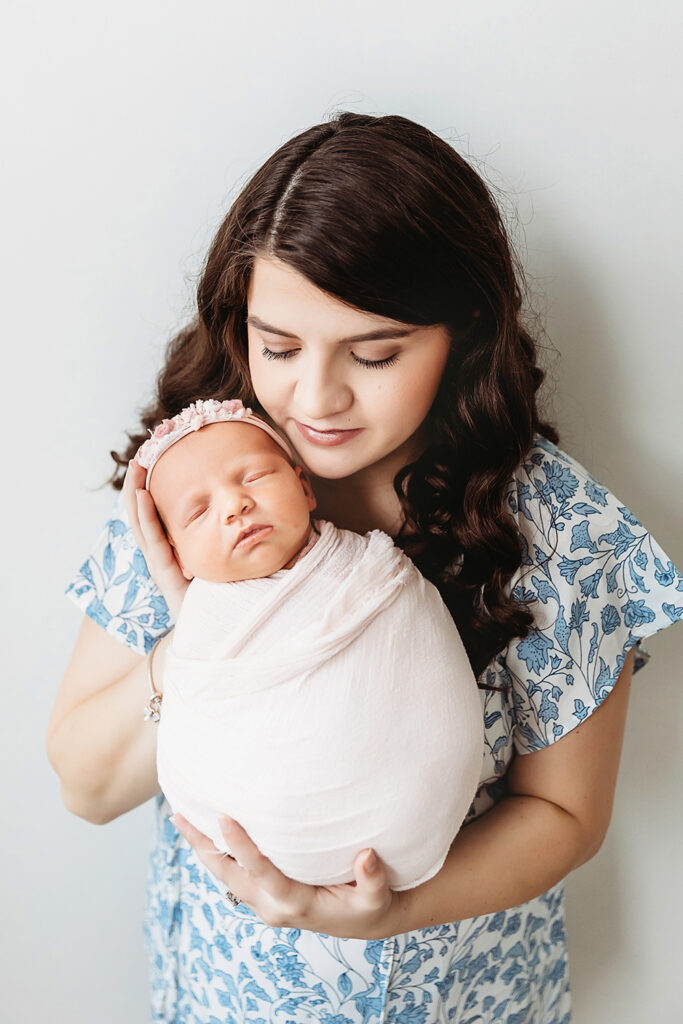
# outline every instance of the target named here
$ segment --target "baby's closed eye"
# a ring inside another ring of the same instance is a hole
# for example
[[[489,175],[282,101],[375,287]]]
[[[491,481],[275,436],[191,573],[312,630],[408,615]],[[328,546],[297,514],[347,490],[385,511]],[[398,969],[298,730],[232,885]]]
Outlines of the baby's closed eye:
[[[200,518],[207,510],[208,506],[201,506],[191,512],[187,518],[184,525],[188,525],[193,522]]]
[[[243,482],[246,484],[252,483],[260,479],[265,476],[269,475],[273,471],[267,470],[252,473],[245,477]]]

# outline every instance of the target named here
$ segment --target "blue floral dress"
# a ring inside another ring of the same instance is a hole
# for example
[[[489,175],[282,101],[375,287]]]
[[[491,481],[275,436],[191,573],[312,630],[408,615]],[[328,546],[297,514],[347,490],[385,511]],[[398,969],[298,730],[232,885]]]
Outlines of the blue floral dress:
[[[168,819],[169,805],[161,794],[155,800],[156,838],[151,852],[144,930],[151,968],[152,1019],[156,1022],[199,1024],[271,1024],[412,1024],[502,1022],[509,1024],[566,1024],[571,1016],[562,884],[513,909],[378,940],[339,939],[308,931],[268,927],[244,904],[234,909]],[[486,736],[480,784],[469,818],[480,816],[504,795],[504,776],[513,756],[534,752],[562,738],[596,709],[612,689],[630,649],[636,645],[634,672],[650,658],[640,641],[683,618],[683,577],[634,515],[577,462],[539,435],[511,481],[506,503],[520,535],[524,559],[508,588],[535,615],[535,627],[525,639],[514,639],[489,664],[480,678],[505,689],[480,691]],[[136,547],[119,502],[98,541],[66,591],[83,610],[111,634],[143,654],[172,626],[165,603],[149,577],[144,559]]]

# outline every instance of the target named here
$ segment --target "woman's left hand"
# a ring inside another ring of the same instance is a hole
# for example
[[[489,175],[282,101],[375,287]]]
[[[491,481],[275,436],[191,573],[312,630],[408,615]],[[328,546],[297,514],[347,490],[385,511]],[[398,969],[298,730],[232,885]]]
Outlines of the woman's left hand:
[[[170,818],[211,874],[253,911],[263,922],[273,927],[309,930],[343,938],[380,939],[406,930],[400,922],[400,894],[388,888],[385,866],[373,851],[364,850],[357,855],[353,863],[355,882],[326,886],[313,886],[292,880],[279,871],[269,859],[262,855],[242,827],[231,819],[224,816],[219,819],[223,833],[234,858],[218,850],[210,839],[196,829],[179,813]],[[374,856],[374,867],[369,871]]]

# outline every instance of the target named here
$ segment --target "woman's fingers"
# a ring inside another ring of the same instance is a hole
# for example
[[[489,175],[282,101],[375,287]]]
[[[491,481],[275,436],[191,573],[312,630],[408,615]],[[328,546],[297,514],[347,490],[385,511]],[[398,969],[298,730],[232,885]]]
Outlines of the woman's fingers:
[[[144,557],[151,576],[163,595],[173,618],[176,620],[188,583],[178,563],[161,524],[151,494],[145,488],[146,470],[132,459],[127,470],[123,488],[124,498],[130,526],[136,542]]]
[[[287,878],[265,857],[261,854],[242,828],[236,822],[226,832],[226,838],[231,850],[231,856],[219,851],[210,839],[191,825],[181,814],[174,814],[171,820],[195,851],[199,859],[212,874],[243,902],[252,908],[264,922],[276,926],[286,926],[297,913],[291,901],[293,889],[309,889]],[[223,819],[219,819],[222,829],[224,828]]]
[[[290,893],[292,881],[280,872],[270,860],[263,855],[242,827],[232,819],[221,815],[219,822],[221,829],[230,848],[232,855],[257,883],[262,888],[275,900],[285,899]]]
[[[153,553],[158,564],[166,566],[169,560],[176,561],[158,516],[154,502],[149,492],[141,487],[136,493],[138,521],[146,549]]]
[[[235,889],[235,894],[244,899],[245,882],[247,877],[246,872],[233,857],[217,849],[211,839],[197,829],[181,815],[176,813],[170,819],[196,853],[199,859],[209,871],[231,890]]]
[[[368,849],[362,851],[354,861],[355,882],[330,886],[317,886],[300,883],[283,875],[268,858],[262,854],[242,827],[231,819],[220,817],[219,822],[232,856],[220,852],[211,840],[196,829],[178,813],[171,820],[195,851],[199,859],[213,875],[267,924],[273,927],[299,928],[346,937],[371,938],[395,933],[395,893],[389,888],[384,864],[378,856],[372,870],[368,870]]]
[[[144,540],[140,526],[138,515],[137,490],[145,487],[146,471],[136,460],[130,460],[125,476],[123,487],[123,496],[130,527],[137,545],[142,549],[144,545]]]

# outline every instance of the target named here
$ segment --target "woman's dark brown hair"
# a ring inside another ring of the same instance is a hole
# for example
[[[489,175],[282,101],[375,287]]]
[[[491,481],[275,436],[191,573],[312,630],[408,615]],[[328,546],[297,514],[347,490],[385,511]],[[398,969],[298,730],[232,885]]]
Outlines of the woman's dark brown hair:
[[[394,485],[405,512],[405,524],[396,540],[439,589],[456,622],[477,676],[512,638],[527,635],[533,617],[505,588],[523,559],[518,532],[505,504],[514,471],[529,450],[535,431],[558,443],[555,427],[540,420],[535,396],[546,374],[537,366],[536,345],[522,323],[522,295],[514,256],[498,209],[484,181],[450,145],[419,124],[398,116],[370,116],[344,112],[288,141],[255,173],[228,212],[211,245],[197,289],[198,317],[170,342],[154,400],[141,416],[146,430],[195,399],[237,397],[256,407],[247,361],[246,298],[255,255],[273,256],[291,266],[328,294],[356,308],[413,325],[446,325],[452,338],[451,354],[430,415],[431,442],[419,458],[398,473]],[[119,468],[111,479],[120,488],[126,464],[147,434],[140,430],[122,455],[113,454]]]

